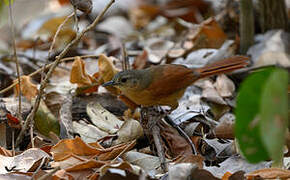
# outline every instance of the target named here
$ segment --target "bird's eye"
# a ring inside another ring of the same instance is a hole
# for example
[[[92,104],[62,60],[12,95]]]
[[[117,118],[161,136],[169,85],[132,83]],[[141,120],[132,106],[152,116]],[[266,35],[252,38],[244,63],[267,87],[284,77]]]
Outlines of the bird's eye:
[[[127,81],[127,78],[121,78],[121,82],[124,83]]]

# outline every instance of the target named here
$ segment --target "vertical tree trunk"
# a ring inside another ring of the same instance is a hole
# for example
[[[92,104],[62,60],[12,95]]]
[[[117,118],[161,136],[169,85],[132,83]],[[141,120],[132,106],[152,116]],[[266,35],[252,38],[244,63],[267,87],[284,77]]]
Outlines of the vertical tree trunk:
[[[253,44],[254,40],[254,24],[253,5],[252,0],[240,0],[240,42],[240,53],[245,54],[250,46]]]
[[[282,29],[290,31],[289,30],[288,20],[287,18],[285,1],[283,0],[259,0],[259,12],[260,14],[259,19],[261,27],[262,32],[264,32],[271,29]]]

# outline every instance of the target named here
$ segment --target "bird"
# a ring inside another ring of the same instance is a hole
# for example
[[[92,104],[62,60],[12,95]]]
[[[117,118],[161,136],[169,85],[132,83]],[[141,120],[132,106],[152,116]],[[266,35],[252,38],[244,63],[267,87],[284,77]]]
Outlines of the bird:
[[[178,106],[178,101],[183,95],[187,87],[191,85],[196,81],[203,78],[224,73],[228,73],[237,69],[246,67],[249,63],[249,58],[245,56],[234,56],[225,59],[219,60],[213,63],[200,68],[189,68],[183,65],[173,64],[155,65],[145,69],[131,70],[125,70],[118,73],[111,80],[107,82],[102,85],[104,87],[112,86],[116,87],[121,90],[123,96],[124,95],[136,104],[144,107],[157,106],[169,106],[171,111],[175,110]]]

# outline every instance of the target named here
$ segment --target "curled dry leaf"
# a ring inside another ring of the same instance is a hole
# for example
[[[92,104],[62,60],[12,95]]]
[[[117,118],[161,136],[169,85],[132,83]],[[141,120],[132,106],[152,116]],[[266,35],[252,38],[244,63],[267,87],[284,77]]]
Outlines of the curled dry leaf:
[[[84,93],[90,93],[94,92],[98,90],[98,86],[93,84],[97,82],[96,81],[95,78],[87,74],[85,68],[85,63],[80,57],[76,57],[72,65],[72,67],[70,77],[70,82],[78,85],[77,93],[79,94]]]
[[[120,128],[124,122],[120,120],[114,115],[112,114],[104,108],[98,103],[96,103],[92,102],[87,105],[87,113],[91,120],[94,124],[96,126],[100,129],[110,134],[113,134],[117,132]]]
[[[138,138],[142,136],[143,136],[143,130],[139,122],[133,119],[129,119],[125,121],[125,122],[117,133],[118,137],[118,138],[115,142],[115,144],[119,144],[124,142],[128,142]]]
[[[38,93],[37,86],[31,82],[31,78],[28,76],[21,76],[21,92],[29,101],[33,99],[32,98],[36,97],[37,93]],[[14,89],[14,95],[17,96],[19,95],[19,85],[17,84]],[[18,82],[18,79],[17,79],[15,80],[14,81],[14,82]]]
[[[202,98],[207,99],[205,100],[210,101],[218,104],[225,105],[226,105],[226,103],[216,90],[214,87],[213,83],[209,80],[207,80],[203,82],[202,86],[203,90],[202,94]]]
[[[75,83],[79,86],[90,85],[92,82],[92,77],[91,77],[86,73],[85,68],[85,64],[83,60],[79,57],[76,57],[72,65],[72,67],[70,77],[70,81],[71,83]]]
[[[217,91],[221,97],[231,97],[235,91],[235,86],[234,84],[226,75],[222,74],[218,76],[215,83],[214,84],[215,87]]]
[[[76,122],[74,120],[73,125],[74,131],[79,134],[84,141],[84,142],[88,143],[97,141],[99,139],[104,137],[108,135],[108,133],[99,129],[99,128],[90,124],[85,123],[84,121]]]
[[[113,64],[111,59],[103,54],[102,53],[99,57],[98,62],[99,74],[99,78],[98,80],[99,84],[102,84],[111,80],[114,76],[116,74],[120,71],[118,70],[117,70]],[[114,87],[106,87],[107,90],[114,94],[120,94],[120,90]]]

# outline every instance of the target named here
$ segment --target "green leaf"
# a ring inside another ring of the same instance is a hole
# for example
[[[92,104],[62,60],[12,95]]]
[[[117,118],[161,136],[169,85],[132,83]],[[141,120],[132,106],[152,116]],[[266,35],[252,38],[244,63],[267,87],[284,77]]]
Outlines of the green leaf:
[[[283,157],[283,146],[284,148],[286,129],[287,129],[288,117],[287,111],[288,111],[287,91],[288,81],[288,73],[284,70],[279,69],[275,69],[271,74],[271,75],[268,79],[266,84],[265,84],[261,99],[261,108],[260,112],[261,116],[260,127],[260,133],[263,142],[270,156],[276,163],[280,163]]]
[[[34,122],[34,124],[37,130],[43,135],[49,137],[49,133],[52,132],[57,135],[61,134],[60,133],[60,125],[58,120],[57,119],[50,111],[43,101],[41,101],[38,109],[35,115]]]
[[[287,71],[286,73],[282,70],[275,68],[268,68],[258,72],[254,73],[245,80],[241,86],[237,100],[236,116],[235,133],[239,143],[241,151],[247,160],[252,163],[256,163],[271,158],[278,161],[282,156],[282,151],[284,143],[285,130],[287,126],[287,110]],[[282,129],[281,126],[285,126]]]
[[[237,99],[237,107],[235,113],[236,113],[235,134],[239,143],[241,150],[248,161],[252,163],[256,163],[269,158],[268,154],[263,144],[260,136],[260,132],[258,124],[259,118],[258,114],[260,110],[259,108],[260,104],[261,94],[263,86],[269,76],[271,72],[269,71],[261,72],[250,75],[242,84]]]

